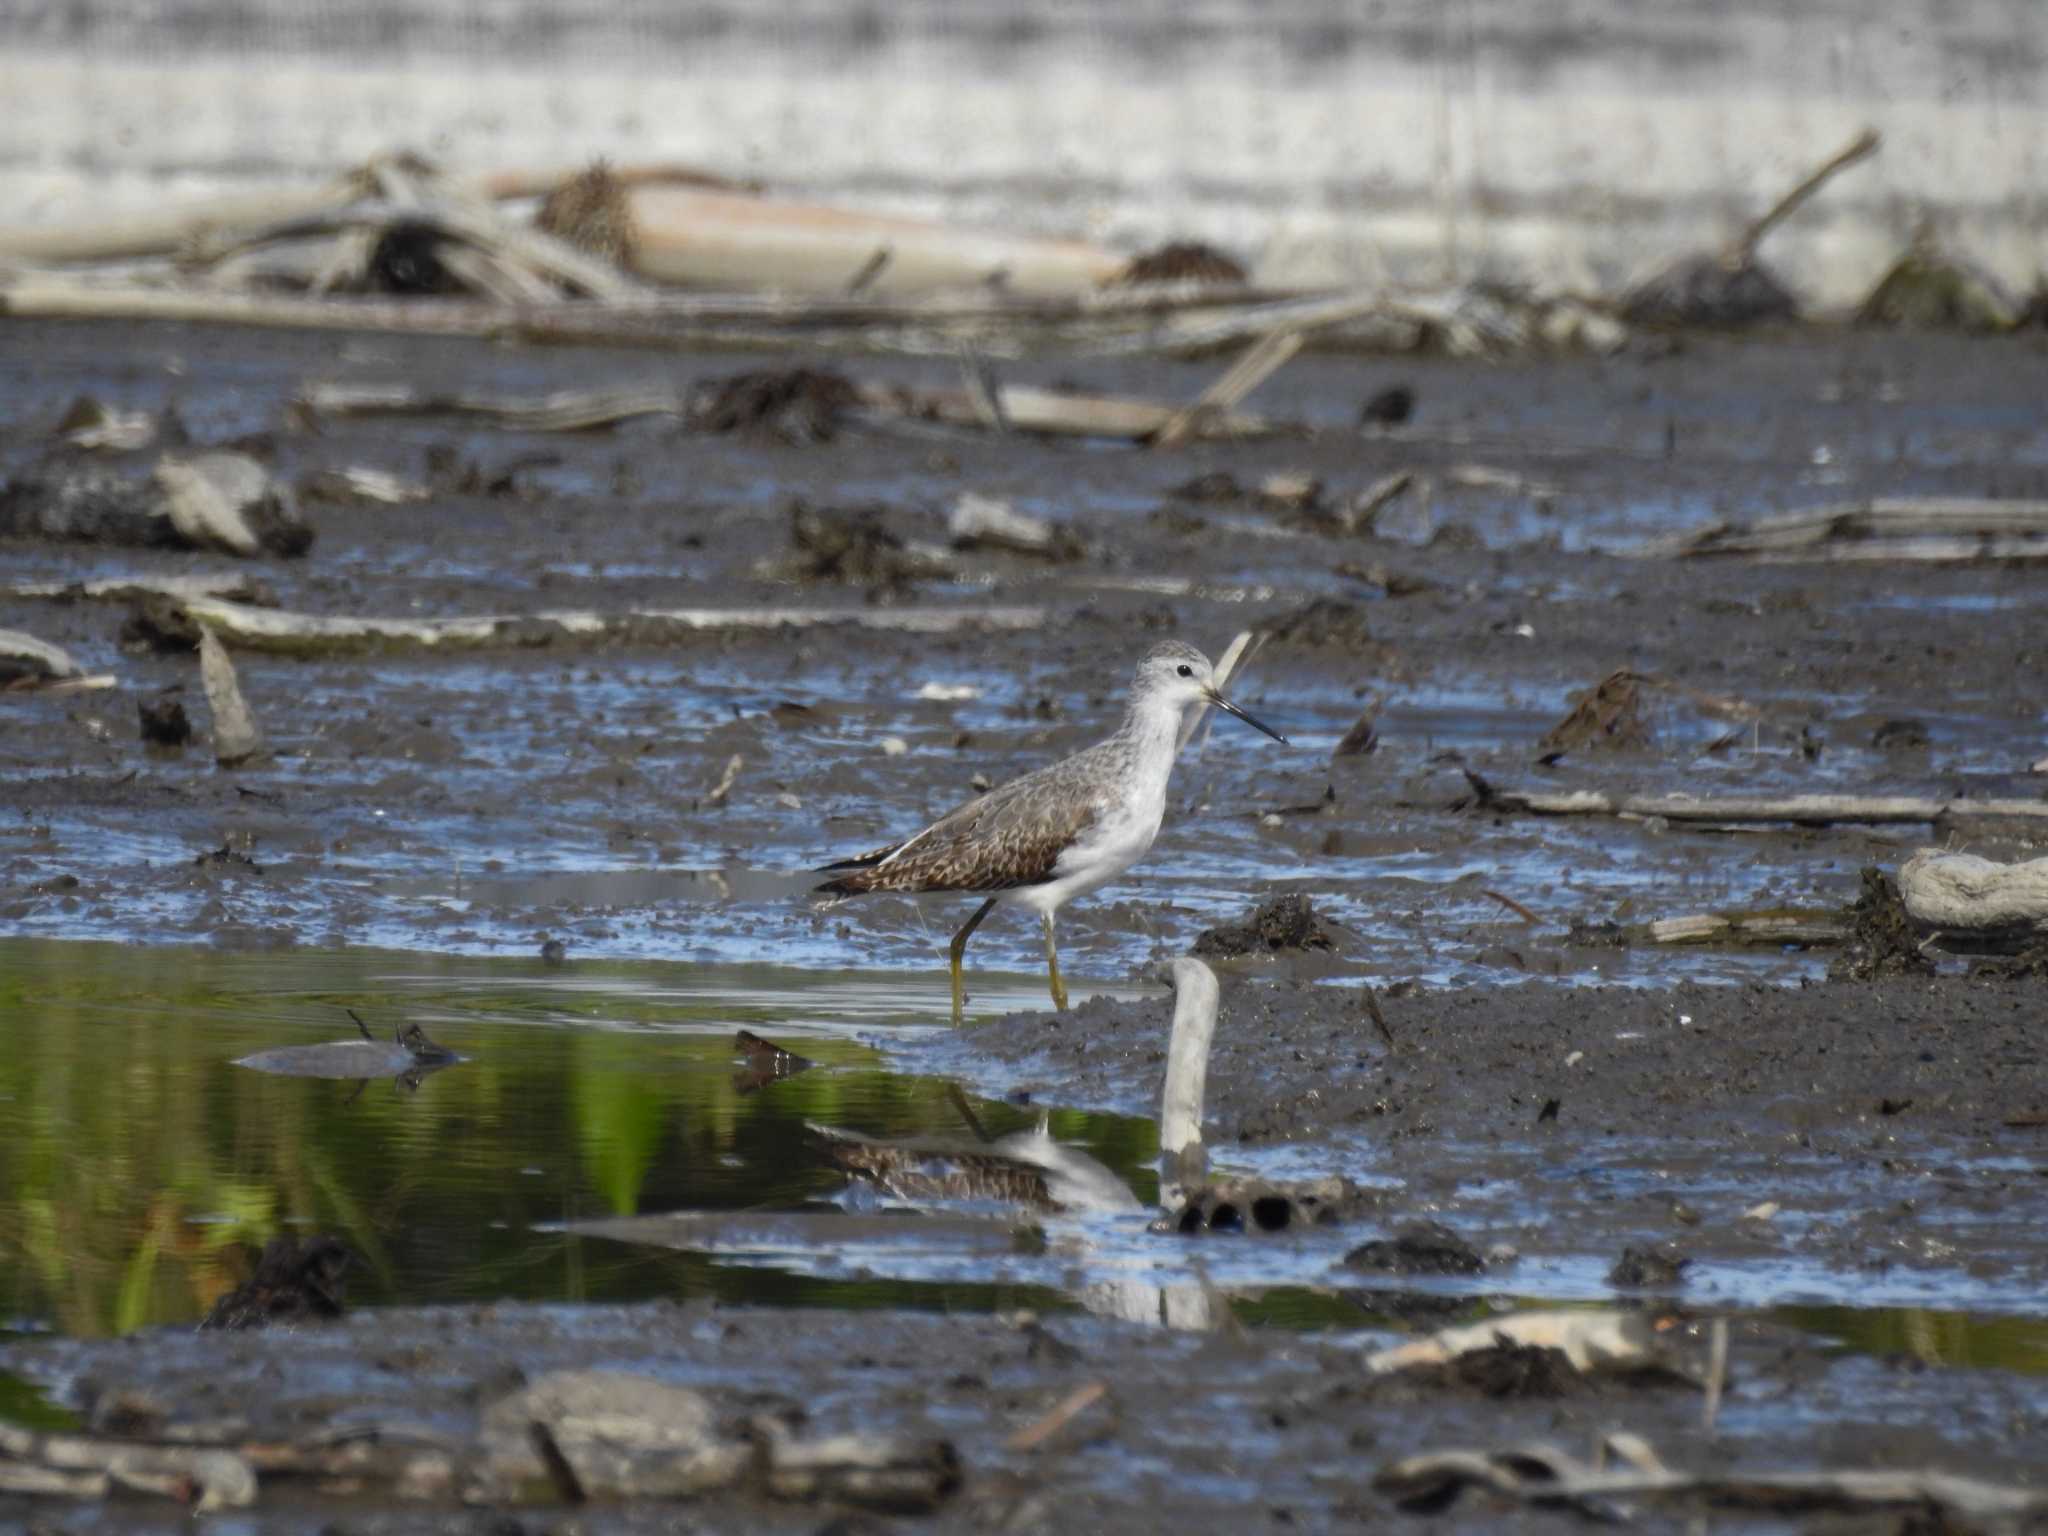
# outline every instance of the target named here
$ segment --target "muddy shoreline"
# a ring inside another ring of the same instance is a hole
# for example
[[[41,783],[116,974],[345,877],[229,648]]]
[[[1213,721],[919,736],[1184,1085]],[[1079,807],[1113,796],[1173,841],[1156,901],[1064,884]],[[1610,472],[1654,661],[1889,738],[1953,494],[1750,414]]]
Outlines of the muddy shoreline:
[[[761,361],[138,328],[14,324],[0,371],[0,475],[27,473],[75,394],[174,415],[191,443],[252,445],[285,480],[363,466],[431,487],[424,506],[307,504],[317,542],[294,562],[0,540],[0,587],[121,575],[256,574],[292,610],[422,616],[650,605],[1044,606],[1042,628],[923,636],[847,627],[308,660],[242,653],[241,678],[276,755],[230,774],[211,761],[191,656],[123,648],[124,604],[0,595],[0,622],[60,643],[120,685],[104,693],[7,695],[0,737],[0,919],[12,937],[199,945],[227,957],[393,950],[515,958],[523,986],[544,938],[565,944],[561,998],[607,964],[644,960],[865,973],[893,998],[890,1022],[841,1024],[897,1067],[1035,1106],[1154,1113],[1169,1003],[1131,995],[1204,932],[1273,893],[1307,893],[1336,936],[1327,954],[1228,966],[1208,1107],[1217,1163],[1274,1177],[1340,1174],[1366,1192],[1359,1239],[1426,1217],[1505,1257],[1498,1271],[1436,1297],[1602,1300],[1622,1248],[1671,1245],[1692,1260],[1680,1301],[1737,1318],[1738,1373],[1718,1441],[1701,1438],[1696,1394],[1601,1387],[1554,1402],[1360,1392],[1343,1330],[1304,1337],[1241,1321],[1199,1338],[1063,1315],[1078,1361],[988,1317],[714,1309],[390,1311],[268,1340],[9,1341],[0,1362],[80,1409],[92,1384],[132,1373],[174,1406],[248,1388],[283,1421],[468,1413],[485,1385],[573,1360],[619,1360],[718,1389],[810,1400],[819,1422],[923,1426],[956,1439],[971,1478],[929,1529],[1095,1522],[1131,1529],[1312,1528],[1397,1518],[1366,1484],[1373,1464],[1416,1450],[1637,1427],[1677,1459],[1796,1465],[1923,1465],[2028,1480],[2048,1461],[2039,1342],[1996,1333],[2038,1324],[2048,1285],[2048,1134],[2041,982],[1974,979],[1952,958],[1932,977],[1830,983],[1824,951],[1593,945],[1597,926],[1722,909],[1845,906],[1863,871],[1953,835],[1994,858],[2039,852],[2011,826],[1724,829],[1475,809],[1465,768],[1514,788],[2041,797],[2048,598],[2037,571],[1994,563],[1793,565],[1627,558],[1637,544],[1701,522],[1878,495],[2048,495],[2048,355],[2038,342],[1839,335],[1646,343],[1618,360],[1301,358],[1257,399],[1309,435],[1163,452],[857,423],[822,444],[690,433],[667,421],[574,436],[495,432],[441,418],[303,423],[289,402],[313,380],[391,378],[510,392],[716,377]],[[807,868],[909,829],[991,780],[1081,747],[1112,724],[1131,654],[1165,633],[1214,649],[1252,626],[1277,632],[1237,691],[1296,743],[1289,752],[1224,722],[1180,771],[1164,834],[1129,880],[1061,914],[1073,1014],[1008,1011],[1035,989],[1036,927],[998,919],[975,936],[969,974],[998,1016],[937,1038],[954,904],[878,900],[821,914],[802,900]],[[868,508],[893,541],[943,550],[944,574],[849,582],[793,574],[795,505]],[[1966,1362],[1930,1346],[1848,1355],[1764,1308],[1895,1308],[1998,1339]],[[1573,699],[1621,667],[1662,680],[1632,745],[1538,760]],[[948,511],[969,490],[1063,525],[1086,551],[1071,564],[946,545]],[[1110,1380],[1118,1411],[1048,1467],[1000,1443],[1090,1376]],[[1215,364],[1043,361],[1005,377],[1192,399]],[[1428,482],[1361,532],[1333,532],[1326,508],[1400,469]],[[180,752],[142,743],[137,707],[178,687],[202,735]],[[1358,428],[1359,403],[1393,384],[1416,391],[1408,426]],[[1281,472],[1321,481],[1323,512],[1261,501],[1255,488]],[[1387,1284],[1344,1279],[1365,1330],[1394,1327]],[[1470,1528],[1562,1528],[1568,1517],[1461,1506]],[[816,1509],[747,1506],[762,1529],[817,1529]],[[896,360],[848,371],[927,382],[952,366]],[[361,1506],[349,1529],[418,1529],[413,1513]],[[314,1529],[324,1515],[266,1510],[257,1529]],[[1224,474],[1241,492],[1197,500],[1176,488]],[[1376,749],[1332,755],[1370,712]],[[1743,732],[1699,701],[1740,700]]]

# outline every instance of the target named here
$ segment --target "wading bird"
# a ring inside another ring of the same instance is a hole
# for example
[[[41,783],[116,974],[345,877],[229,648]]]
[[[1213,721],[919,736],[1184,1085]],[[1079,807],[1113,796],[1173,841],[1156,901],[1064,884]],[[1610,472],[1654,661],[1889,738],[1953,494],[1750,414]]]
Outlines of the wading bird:
[[[1077,754],[1015,779],[959,807],[908,839],[821,868],[838,877],[816,887],[813,894],[839,899],[871,893],[989,893],[950,942],[952,1017],[959,1024],[964,1012],[963,957],[967,940],[999,903],[1028,907],[1042,918],[1051,993],[1056,1009],[1067,1009],[1067,997],[1057,963],[1054,915],[1063,904],[1114,879],[1149,851],[1161,824],[1170,773],[1179,748],[1183,714],[1189,707],[1214,705],[1285,745],[1287,739],[1224,698],[1217,689],[1211,664],[1199,649],[1171,640],[1150,649],[1136,669],[1126,715],[1115,735]]]

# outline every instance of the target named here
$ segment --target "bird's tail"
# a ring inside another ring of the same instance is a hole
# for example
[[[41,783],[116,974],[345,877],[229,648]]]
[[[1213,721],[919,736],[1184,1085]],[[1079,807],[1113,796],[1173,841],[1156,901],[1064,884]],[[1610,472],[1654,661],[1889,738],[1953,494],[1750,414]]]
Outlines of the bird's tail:
[[[867,893],[874,889],[874,869],[899,849],[900,845],[889,845],[822,866],[815,872],[833,874],[841,877],[812,887],[811,895],[834,898],[843,898]]]

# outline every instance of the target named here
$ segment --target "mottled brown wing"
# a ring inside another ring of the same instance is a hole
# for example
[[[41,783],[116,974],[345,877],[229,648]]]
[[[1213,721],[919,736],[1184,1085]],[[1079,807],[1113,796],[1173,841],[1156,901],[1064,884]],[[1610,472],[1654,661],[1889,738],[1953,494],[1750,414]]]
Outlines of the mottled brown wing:
[[[1043,883],[1053,878],[1060,855],[1096,820],[1096,807],[1087,801],[1044,791],[1049,787],[1028,778],[1000,788],[956,809],[882,860],[819,889],[840,893],[936,891],[996,891]]]

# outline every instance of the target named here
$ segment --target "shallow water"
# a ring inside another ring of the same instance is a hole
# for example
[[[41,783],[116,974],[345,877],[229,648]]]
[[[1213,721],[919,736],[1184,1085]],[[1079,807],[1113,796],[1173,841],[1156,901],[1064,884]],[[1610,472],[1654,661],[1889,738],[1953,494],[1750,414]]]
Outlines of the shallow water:
[[[1366,1226],[1274,1239],[1186,1240],[1149,1233],[1144,1216],[1033,1217],[984,1208],[958,1220],[918,1221],[826,1166],[804,1144],[807,1120],[879,1135],[965,1135],[945,1081],[894,1070],[891,1059],[946,1028],[943,985],[919,989],[873,974],[611,962],[544,964],[360,950],[277,954],[0,940],[0,1012],[11,1024],[0,1097],[0,1327],[88,1336],[194,1322],[245,1273],[252,1251],[279,1233],[335,1235],[359,1257],[348,1284],[352,1304],[714,1297],[763,1304],[985,1311],[1025,1306],[1188,1324],[1227,1309],[1245,1323],[1351,1331],[1388,1328],[1405,1295],[1430,1291],[1479,1316],[1504,1292],[1540,1304],[1606,1299],[1606,1254],[1545,1252],[1484,1280],[1374,1282],[1338,1266]],[[2048,1325],[2038,1296],[2015,1295],[1988,1279],[1840,1276],[1791,1258],[1774,1268],[1719,1267],[1693,1299],[1714,1308],[1786,1303],[1778,1317],[1850,1348],[2048,1373]],[[235,1064],[253,1052],[352,1038],[351,1009],[381,1036],[414,1022],[463,1059],[412,1081],[357,1083],[262,1074]],[[1156,1197],[1156,1125],[1144,1115],[1051,1110],[1052,1132],[1098,1157],[1148,1203]],[[1263,1153],[1219,1148],[1222,1165],[1267,1173],[1342,1172],[1365,1184],[1386,1180],[1367,1143]],[[744,1025],[817,1060],[812,1071],[750,1090],[734,1054],[732,1031]],[[1529,1218],[1543,1178],[1460,1192],[1460,1208],[1493,1223]],[[1635,1178],[1628,1148],[1569,1179],[1604,1200]],[[982,1099],[973,1108],[991,1134],[1029,1127],[1040,1108]],[[1037,979],[978,977],[990,1006],[1035,1006]]]

